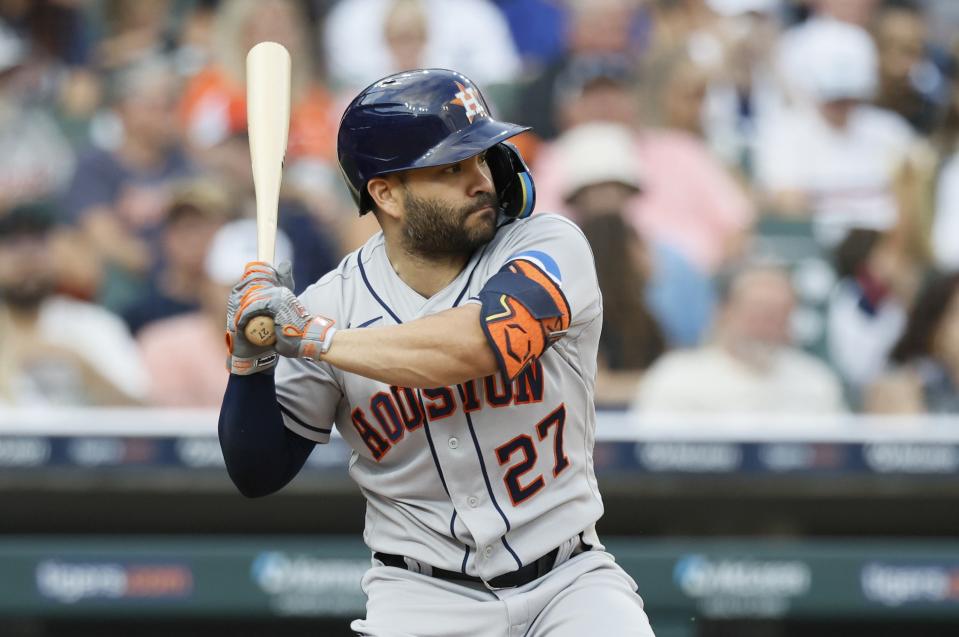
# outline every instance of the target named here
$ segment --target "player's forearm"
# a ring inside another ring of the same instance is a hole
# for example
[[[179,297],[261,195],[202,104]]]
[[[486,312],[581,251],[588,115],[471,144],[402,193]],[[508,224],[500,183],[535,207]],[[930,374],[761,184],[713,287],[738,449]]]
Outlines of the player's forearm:
[[[497,371],[496,361],[480,325],[480,309],[478,305],[469,304],[397,326],[342,330],[336,333],[333,343],[324,360],[340,369],[392,385],[407,387],[438,387],[452,385],[472,379],[484,377]]]
[[[229,476],[241,493],[248,497],[259,497],[275,492],[287,484],[300,470],[315,444],[291,432],[284,426],[279,406],[276,399],[273,375],[260,373],[242,377],[231,374],[221,408],[218,429],[219,439]]]

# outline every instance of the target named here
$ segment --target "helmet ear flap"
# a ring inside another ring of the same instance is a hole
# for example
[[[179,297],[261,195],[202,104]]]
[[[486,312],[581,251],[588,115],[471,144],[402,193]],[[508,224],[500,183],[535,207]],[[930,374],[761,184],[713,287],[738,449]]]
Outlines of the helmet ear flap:
[[[526,218],[532,213],[535,203],[535,190],[532,176],[517,148],[509,142],[502,142],[490,148],[487,153],[487,162],[490,168],[499,199],[500,211],[508,218]]]

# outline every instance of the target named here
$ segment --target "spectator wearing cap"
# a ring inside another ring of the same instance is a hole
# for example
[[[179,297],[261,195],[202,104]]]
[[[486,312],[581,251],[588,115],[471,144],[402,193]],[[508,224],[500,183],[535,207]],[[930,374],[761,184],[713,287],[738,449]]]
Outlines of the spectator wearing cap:
[[[666,339],[663,329],[649,306],[650,271],[656,268],[658,275],[663,273],[651,262],[656,254],[673,255],[666,247],[654,253],[624,219],[623,212],[628,201],[640,190],[639,173],[630,145],[629,129],[610,123],[590,123],[571,129],[555,142],[571,177],[565,181],[564,197],[592,248],[604,309],[604,321],[600,342],[595,395],[597,403],[608,405],[628,403],[643,372],[666,348]]]
[[[891,352],[889,369],[868,391],[865,408],[872,413],[915,413],[959,414],[959,272],[934,274],[920,293],[914,306],[911,310],[905,330]]]
[[[106,276],[100,289],[89,292],[110,309],[120,310],[138,299],[143,285],[156,262],[158,230],[170,200],[171,187],[177,180],[190,176],[194,170],[180,145],[173,113],[177,89],[176,80],[168,64],[159,58],[150,58],[118,72],[113,81],[113,107],[123,130],[114,148],[90,148],[82,156],[63,201],[67,215],[82,230],[90,248],[90,260],[101,262]]]
[[[779,267],[763,264],[749,264],[725,273],[721,283],[719,309],[712,342],[696,349],[669,352],[658,360],[642,379],[634,404],[635,409],[644,413],[744,414],[749,413],[836,413],[844,410],[841,385],[835,374],[821,361],[795,347],[790,332],[790,319],[794,305],[794,295],[788,276]]]
[[[805,20],[786,30],[781,36],[774,55],[777,69],[782,80],[787,83],[784,98],[787,103],[793,105],[818,101],[816,87],[810,84],[814,79],[807,71],[807,59],[823,41],[824,25],[832,25],[851,26],[855,31],[846,31],[846,37],[862,37],[847,35],[851,33],[862,33],[874,21],[880,0],[812,0],[808,3],[811,13]]]
[[[743,189],[700,140],[683,131],[648,128],[640,125],[638,104],[630,69],[621,62],[606,58],[583,63],[563,91],[562,110],[565,124],[570,128],[587,123],[604,122],[625,126],[635,164],[643,167],[643,195],[631,199],[626,218],[647,238],[672,246],[679,251],[703,273],[710,274],[739,252],[755,216],[755,209]],[[562,194],[568,181],[576,177],[562,165],[561,153],[548,145],[541,149],[534,167],[537,183],[537,211],[568,212]]]
[[[711,281],[678,250],[664,241],[643,237],[627,219],[634,198],[645,196],[645,170],[635,153],[630,130],[620,125],[595,121],[575,127],[560,137],[554,145],[563,174],[560,193],[565,206],[589,237],[595,233],[594,254],[598,262],[612,259],[608,272],[615,272],[619,268],[636,270],[630,285],[651,314],[666,343],[672,347],[691,347],[700,343],[710,322],[714,300]],[[631,263],[618,266],[603,241],[612,240],[625,244],[620,253],[629,255]],[[608,294],[604,298],[607,307],[614,306],[622,300]],[[616,216],[619,220],[590,223],[593,218]],[[655,356],[641,356],[649,363]],[[620,279],[615,286],[625,285]],[[625,309],[620,315],[628,315]]]
[[[256,259],[256,221],[251,219],[242,219],[229,222],[221,226],[211,240],[203,261],[203,271],[200,281],[199,309],[152,322],[139,332],[137,339],[149,376],[149,404],[163,407],[211,407],[220,404],[228,379],[226,363],[227,352],[224,344],[226,305],[230,290],[236,282],[236,273],[242,271],[246,263]],[[292,244],[286,234],[279,231],[276,240],[276,262],[280,263],[292,261]]]
[[[46,406],[121,405],[137,404],[145,396],[146,376],[134,342],[122,321],[104,308],[58,294],[52,237],[55,213],[49,208],[26,203],[0,215],[0,403]]]
[[[801,102],[766,120],[758,133],[756,159],[756,182],[770,212],[788,217],[811,218],[817,238],[825,245],[835,246],[852,227],[886,230],[896,225],[898,212],[893,190],[893,178],[915,139],[909,124],[897,114],[869,105],[877,86],[877,59],[875,46],[866,31],[850,24],[824,19],[812,21],[803,28],[802,71],[799,76],[800,85],[812,104]]]
[[[226,191],[216,183],[199,178],[176,187],[160,230],[160,250],[159,265],[151,275],[142,298],[123,312],[123,318],[135,335],[148,323],[171,316],[198,310],[204,289],[204,261],[214,234],[232,216],[234,206]]]

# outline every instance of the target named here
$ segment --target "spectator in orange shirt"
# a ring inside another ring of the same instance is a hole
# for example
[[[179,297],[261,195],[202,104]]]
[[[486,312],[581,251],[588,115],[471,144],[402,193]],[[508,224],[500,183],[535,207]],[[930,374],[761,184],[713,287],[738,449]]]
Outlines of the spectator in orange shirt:
[[[221,142],[234,131],[246,128],[245,57],[251,47],[262,40],[282,43],[289,51],[293,60],[291,89],[292,93],[291,116],[287,160],[309,159],[329,162],[333,160],[335,148],[335,110],[331,96],[316,78],[307,19],[300,4],[285,0],[234,0],[220,4],[215,20],[213,61],[189,81],[179,108],[179,115],[191,147],[200,152]]]

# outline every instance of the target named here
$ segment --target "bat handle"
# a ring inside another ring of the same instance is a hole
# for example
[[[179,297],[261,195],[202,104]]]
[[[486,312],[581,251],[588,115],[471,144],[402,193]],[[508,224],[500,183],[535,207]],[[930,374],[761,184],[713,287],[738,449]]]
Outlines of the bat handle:
[[[274,320],[268,316],[255,316],[247,324],[244,330],[245,336],[250,343],[257,346],[273,346],[276,342],[276,337]]]

